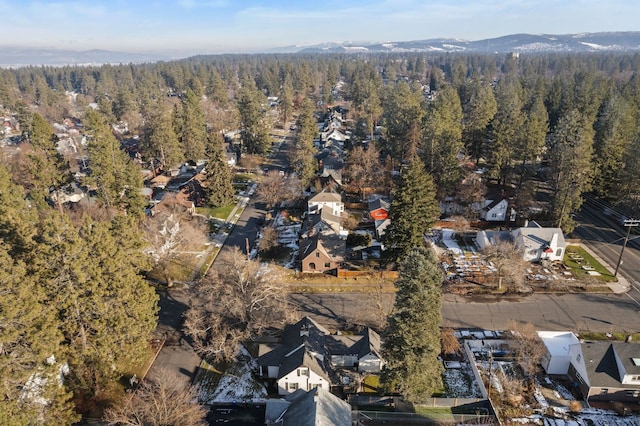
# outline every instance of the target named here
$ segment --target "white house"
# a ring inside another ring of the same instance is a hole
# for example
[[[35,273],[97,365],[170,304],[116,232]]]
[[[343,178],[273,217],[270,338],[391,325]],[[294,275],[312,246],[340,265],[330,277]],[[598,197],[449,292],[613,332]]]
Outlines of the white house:
[[[546,351],[541,360],[541,364],[547,374],[558,375],[565,375],[568,373],[572,358],[574,362],[581,352],[579,339],[574,333],[565,331],[538,331],[537,333],[545,347]]]
[[[534,262],[546,259],[554,261],[563,259],[566,248],[566,242],[564,238],[563,231],[559,228],[543,228],[533,220],[524,227],[515,229],[512,233],[513,239],[517,247],[522,250],[523,254],[525,260]]]
[[[345,207],[341,200],[341,195],[336,193],[323,190],[308,200],[308,214],[316,214],[325,208],[330,209],[332,215],[340,217],[344,211]]]
[[[499,200],[487,200],[480,216],[487,221],[501,222],[510,221],[515,221],[515,211],[513,208],[509,208],[509,204],[507,199],[503,199]]]

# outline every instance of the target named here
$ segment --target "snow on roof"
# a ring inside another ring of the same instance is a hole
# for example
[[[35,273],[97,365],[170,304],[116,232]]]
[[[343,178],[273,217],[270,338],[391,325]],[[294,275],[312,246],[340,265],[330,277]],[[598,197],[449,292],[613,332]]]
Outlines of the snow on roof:
[[[567,331],[537,331],[538,335],[545,345],[551,355],[568,355],[570,346],[576,344],[580,344],[578,337],[573,332]]]

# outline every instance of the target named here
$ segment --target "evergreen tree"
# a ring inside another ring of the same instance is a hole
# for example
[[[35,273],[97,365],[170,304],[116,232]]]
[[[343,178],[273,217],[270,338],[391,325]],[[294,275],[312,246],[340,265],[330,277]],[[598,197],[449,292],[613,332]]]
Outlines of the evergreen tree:
[[[33,273],[47,294],[46,304],[56,310],[60,329],[68,346],[68,359],[70,366],[69,385],[80,399],[97,397],[115,380],[148,353],[147,340],[156,323],[157,297],[153,289],[139,274],[141,266],[145,266],[141,250],[140,238],[129,218],[117,219],[112,222],[94,222],[86,218],[80,228],[75,227],[66,217],[53,214],[44,219],[38,237],[38,245],[30,262]]]
[[[520,185],[530,176],[535,172],[535,162],[542,153],[545,146],[546,138],[548,131],[548,116],[547,111],[541,99],[537,97],[526,113],[525,120],[521,129],[515,141],[514,154],[514,158],[521,163]]]
[[[253,79],[247,78],[243,83],[237,103],[241,124],[241,134],[243,145],[243,150],[250,154],[263,154],[267,153],[270,143],[269,133],[270,129],[270,124],[263,108],[266,101],[264,94],[257,89]]]
[[[147,159],[159,159],[162,166],[167,168],[177,166],[183,162],[184,156],[182,148],[174,129],[169,111],[162,102],[155,102],[145,114],[145,123],[143,131],[142,144],[143,151]]]
[[[425,131],[423,151],[426,168],[434,178],[439,193],[443,195],[448,194],[455,189],[461,178],[462,171],[460,166],[459,155],[465,150],[462,141],[462,111],[458,94],[451,86],[445,86],[440,92],[434,102],[428,105],[427,113],[425,117]]]
[[[619,96],[614,96],[604,104],[595,124],[594,152],[597,166],[594,182],[594,190],[602,197],[613,199],[618,199],[623,178],[620,171],[625,169],[626,158],[625,152],[638,133],[635,123],[634,113],[629,102]]]
[[[422,119],[425,114],[421,106],[422,98],[422,93],[415,88],[410,87],[407,83],[401,82],[388,89],[382,105],[383,109],[382,117],[385,129],[385,140],[387,144],[386,149],[391,152],[395,159],[400,161],[404,160],[411,161],[415,155],[421,138]]]
[[[568,233],[572,231],[575,225],[572,218],[572,213],[580,207],[583,201],[582,194],[591,189],[593,170],[592,164],[593,136],[592,124],[588,122],[580,112],[573,110],[561,117],[552,136],[550,153],[552,172],[552,183],[554,191],[553,198],[553,215],[556,225]]]
[[[512,169],[514,157],[514,151],[513,146],[520,132],[525,121],[525,116],[523,112],[522,92],[520,84],[516,79],[502,79],[496,88],[497,111],[492,121],[492,142],[489,151],[490,154],[488,159],[491,173],[493,177],[498,178],[501,185],[506,185],[509,174]]]
[[[424,245],[424,235],[440,216],[440,209],[436,198],[436,189],[431,175],[425,171],[424,165],[420,159],[416,159],[403,171],[398,188],[394,192],[389,214],[390,223],[385,232],[383,239],[386,249],[388,259],[393,262],[402,259],[413,247],[420,247]]]
[[[207,204],[212,207],[219,207],[228,205],[232,203],[234,199],[233,197],[234,193],[233,180],[230,169],[223,151],[222,142],[215,134],[212,134],[210,143],[208,149],[208,155],[207,174],[204,183],[207,195]]]
[[[383,352],[386,363],[382,378],[387,387],[398,389],[406,400],[417,403],[423,402],[432,396],[433,392],[442,388],[442,365],[438,358],[441,352],[440,334],[441,314],[441,286],[443,277],[433,254],[424,247],[411,249],[400,265],[398,279],[395,284],[397,289],[393,312],[389,317],[383,347]]]
[[[487,127],[497,112],[497,103],[491,85],[482,83],[479,79],[474,79],[471,84],[467,85],[463,91],[464,95],[462,101],[464,127],[463,132],[463,137],[465,145],[469,154],[478,161],[484,154],[487,135]]]
[[[135,215],[142,214],[143,200],[140,190],[142,186],[142,177],[139,167],[133,163],[127,154],[120,149],[120,145],[113,135],[101,114],[92,110],[88,110],[85,123],[90,137],[88,147],[90,168],[91,172],[87,179],[88,183],[96,187],[98,196],[107,209],[120,209]]]
[[[59,193],[63,186],[70,182],[69,166],[63,157],[57,150],[57,139],[50,124],[39,114],[34,114],[31,126],[30,141],[33,150],[28,154],[29,161],[30,187],[29,196],[38,209],[44,209],[51,190]],[[59,208],[61,209],[60,197],[58,195],[57,199]]]
[[[206,150],[207,131],[206,126],[205,117],[199,102],[199,98],[190,88],[183,99],[182,107],[179,111],[179,116],[177,120],[178,126],[178,134],[186,158],[193,161],[205,158]]]
[[[305,98],[303,102],[300,115],[297,122],[298,132],[293,152],[292,161],[293,168],[297,175],[301,180],[304,188],[308,187],[316,171],[316,164],[314,156],[316,150],[313,143],[314,139],[317,134],[317,128],[315,120],[313,116],[313,107],[309,99]]]
[[[79,419],[73,411],[66,385],[60,382],[60,373],[66,359],[66,352],[62,344],[63,340],[55,310],[47,302],[44,289],[26,266],[33,251],[32,236],[36,227],[37,217],[32,209],[27,208],[22,188],[12,185],[5,167],[0,166],[0,287],[2,294],[0,298],[0,381],[2,385],[2,397],[0,401],[0,424],[22,425],[39,424],[69,424]]]

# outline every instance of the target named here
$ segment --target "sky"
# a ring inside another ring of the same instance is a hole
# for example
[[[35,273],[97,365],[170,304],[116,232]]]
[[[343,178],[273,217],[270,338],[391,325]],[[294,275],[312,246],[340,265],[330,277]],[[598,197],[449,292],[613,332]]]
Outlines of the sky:
[[[634,31],[639,29],[640,1],[636,0],[309,0],[8,0],[0,0],[3,17],[0,21],[0,46],[53,48],[77,50],[102,49],[132,52],[162,52],[170,54],[197,54],[254,52],[291,45],[310,45],[325,42],[362,41],[385,42],[448,38],[478,40],[519,33],[564,34],[609,31]]]

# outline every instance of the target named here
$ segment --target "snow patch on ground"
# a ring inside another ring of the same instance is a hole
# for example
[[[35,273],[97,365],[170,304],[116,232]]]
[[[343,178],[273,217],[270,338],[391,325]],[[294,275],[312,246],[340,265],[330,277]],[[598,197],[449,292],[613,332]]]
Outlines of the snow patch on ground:
[[[202,383],[199,398],[202,403],[207,404],[225,402],[243,402],[266,398],[267,394],[265,387],[252,377],[252,372],[257,369],[257,364],[245,348],[241,346],[237,360],[228,367],[215,390],[211,393],[207,388],[206,383]]]
[[[483,398],[479,388],[467,363],[459,363],[459,368],[449,368],[445,370],[443,376],[446,392],[448,397],[468,398]]]

